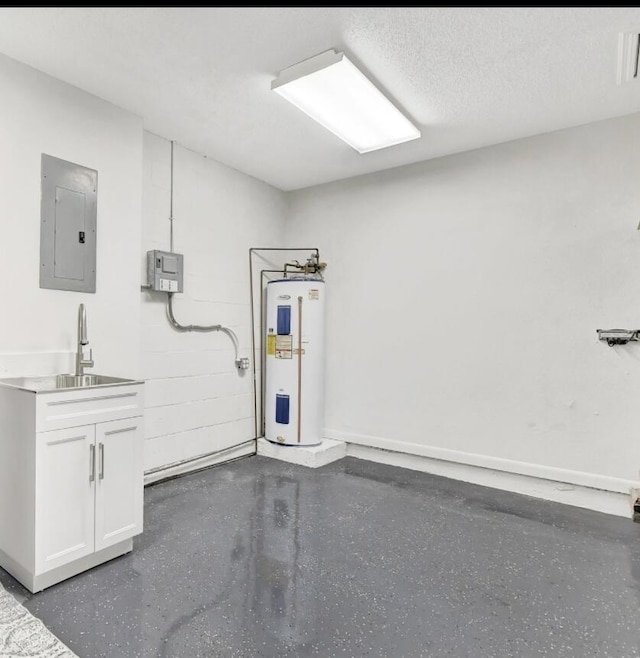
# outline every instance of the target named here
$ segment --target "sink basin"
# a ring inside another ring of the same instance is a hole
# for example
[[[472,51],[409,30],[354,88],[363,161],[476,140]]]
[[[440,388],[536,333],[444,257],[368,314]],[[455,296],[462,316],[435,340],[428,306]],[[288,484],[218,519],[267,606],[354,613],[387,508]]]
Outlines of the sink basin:
[[[132,381],[127,379],[93,374],[86,374],[77,376],[72,374],[60,374],[56,376],[56,388],[61,389],[87,387],[98,386],[102,386],[110,384],[126,383]]]
[[[143,383],[142,381],[110,376],[95,374],[86,374],[81,376],[77,376],[73,374],[59,374],[50,376],[13,378],[0,379],[0,385],[38,393],[44,393],[64,390],[97,387],[114,386],[132,384],[139,384]]]

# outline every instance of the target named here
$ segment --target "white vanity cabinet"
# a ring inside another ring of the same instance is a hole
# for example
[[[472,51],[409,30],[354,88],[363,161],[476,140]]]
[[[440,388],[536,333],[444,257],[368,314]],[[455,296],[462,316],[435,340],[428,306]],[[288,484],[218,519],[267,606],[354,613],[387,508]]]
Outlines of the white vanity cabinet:
[[[43,572],[116,544],[142,531],[142,490],[139,473],[141,469],[142,427],[137,418],[133,418],[40,433],[36,434],[36,470],[38,477],[36,484],[36,569]]]
[[[0,385],[0,564],[31,591],[35,592],[131,550],[133,537],[143,531],[143,383],[133,382],[129,384],[62,390],[35,391]]]

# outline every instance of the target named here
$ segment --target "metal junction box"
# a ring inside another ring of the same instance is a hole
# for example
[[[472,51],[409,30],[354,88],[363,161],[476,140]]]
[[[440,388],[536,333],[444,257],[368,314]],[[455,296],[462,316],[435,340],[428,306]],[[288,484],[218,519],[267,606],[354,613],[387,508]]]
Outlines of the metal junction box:
[[[183,255],[175,253],[157,250],[152,250],[147,252],[147,267],[148,283],[151,291],[168,292],[183,292]]]

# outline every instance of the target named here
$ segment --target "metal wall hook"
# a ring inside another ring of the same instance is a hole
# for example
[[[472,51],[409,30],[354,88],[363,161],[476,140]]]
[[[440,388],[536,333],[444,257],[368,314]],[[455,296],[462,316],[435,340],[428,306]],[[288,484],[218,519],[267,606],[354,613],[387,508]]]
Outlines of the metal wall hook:
[[[614,345],[624,345],[631,341],[640,341],[640,329],[633,330],[623,329],[610,329],[608,330],[598,329],[597,332],[599,340],[605,340],[610,347]]]

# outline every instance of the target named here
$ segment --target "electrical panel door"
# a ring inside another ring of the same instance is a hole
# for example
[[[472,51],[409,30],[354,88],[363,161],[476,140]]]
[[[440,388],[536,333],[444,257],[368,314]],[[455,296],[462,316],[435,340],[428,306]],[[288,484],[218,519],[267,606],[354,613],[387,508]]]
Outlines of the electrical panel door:
[[[96,229],[97,207],[97,171],[42,153],[41,170],[41,230],[40,253],[40,288],[94,293],[96,289]]]

